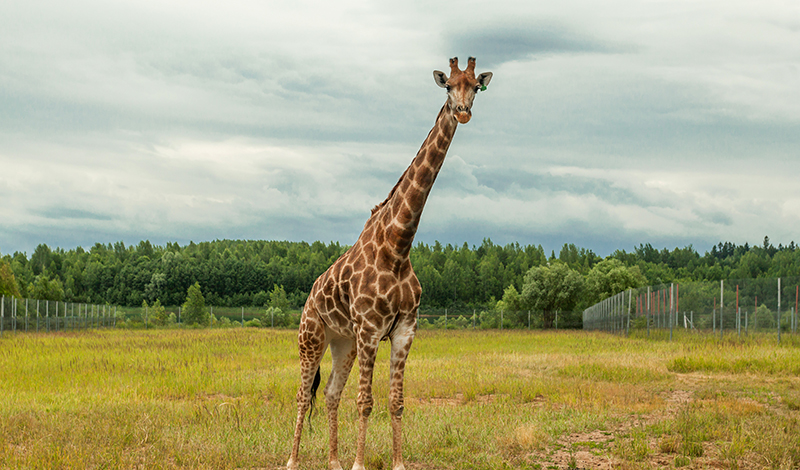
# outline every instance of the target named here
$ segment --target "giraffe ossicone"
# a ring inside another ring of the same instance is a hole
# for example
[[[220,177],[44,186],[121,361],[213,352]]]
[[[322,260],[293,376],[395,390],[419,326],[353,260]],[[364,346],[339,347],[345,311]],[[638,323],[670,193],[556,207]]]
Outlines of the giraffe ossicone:
[[[320,361],[329,347],[333,362],[331,374],[324,389],[329,425],[329,465],[332,470],[341,470],[338,454],[338,408],[342,392],[356,358],[359,362],[359,389],[357,399],[359,421],[354,470],[363,469],[368,418],[373,408],[372,385],[374,365],[379,343],[383,338],[391,341],[389,409],[393,436],[393,470],[403,470],[402,449],[403,378],[406,363],[416,330],[416,316],[422,289],[409,260],[409,254],[426,200],[441,168],[458,124],[471,120],[473,100],[478,92],[486,89],[492,77],[491,71],[475,76],[475,59],[471,56],[464,71],[458,69],[458,58],[450,58],[451,76],[437,70],[433,72],[435,84],[447,90],[447,98],[432,128],[417,154],[384,201],[373,208],[361,234],[352,247],[315,281],[303,310],[298,335],[301,383],[297,395],[298,409],[291,455],[286,467],[291,470],[298,469],[298,455],[304,419],[311,407],[320,379]]]

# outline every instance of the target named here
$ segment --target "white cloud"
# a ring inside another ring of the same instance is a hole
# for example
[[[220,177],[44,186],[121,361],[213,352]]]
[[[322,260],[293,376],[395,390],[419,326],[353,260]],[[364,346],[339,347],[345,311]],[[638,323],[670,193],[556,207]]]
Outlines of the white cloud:
[[[258,2],[62,2],[34,1],[4,5],[0,21],[0,152],[0,250],[31,252],[38,242],[64,246],[146,238],[156,241],[219,238],[281,238],[353,242],[372,206],[385,197],[424,139],[445,96],[430,78],[432,69],[446,69],[449,55],[478,55],[478,68],[496,73],[489,90],[477,98],[472,123],[460,128],[422,220],[418,239],[477,243],[484,237],[524,243],[579,243],[602,252],[646,242],[703,246],[720,240],[759,241],[767,233],[775,243],[790,241],[800,226],[800,217],[791,175],[799,173],[800,118],[798,9],[785,3],[603,2],[460,4],[459,8],[428,2],[396,4],[310,1],[281,4]]]

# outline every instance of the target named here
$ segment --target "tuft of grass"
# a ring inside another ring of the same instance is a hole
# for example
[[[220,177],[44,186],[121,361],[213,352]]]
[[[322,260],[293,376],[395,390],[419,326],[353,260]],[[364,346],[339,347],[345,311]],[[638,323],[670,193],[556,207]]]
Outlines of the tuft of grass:
[[[615,447],[615,453],[626,461],[641,462],[647,459],[652,453],[648,443],[649,437],[643,429],[639,428],[633,431],[629,438],[619,441]]]

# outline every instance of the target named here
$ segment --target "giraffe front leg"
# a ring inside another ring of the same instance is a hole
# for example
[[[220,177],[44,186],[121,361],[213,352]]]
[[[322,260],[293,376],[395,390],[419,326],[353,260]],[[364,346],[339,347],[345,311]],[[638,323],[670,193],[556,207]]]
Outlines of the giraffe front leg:
[[[357,343],[357,350],[360,376],[359,381],[359,390],[357,400],[357,405],[359,413],[359,425],[357,441],[356,456],[352,470],[364,470],[366,434],[369,416],[373,408],[372,381],[375,361],[380,337],[376,334],[371,335],[362,330]]]
[[[334,470],[342,470],[338,455],[338,409],[342,393],[356,357],[356,351],[355,342],[348,338],[331,341],[332,367],[331,374],[324,391],[328,413],[330,447],[329,456],[329,469]]]
[[[405,470],[402,455],[402,416],[404,408],[404,402],[403,387],[405,366],[414,337],[414,325],[408,326],[399,325],[391,339],[390,391],[389,402],[393,439],[393,470]]]

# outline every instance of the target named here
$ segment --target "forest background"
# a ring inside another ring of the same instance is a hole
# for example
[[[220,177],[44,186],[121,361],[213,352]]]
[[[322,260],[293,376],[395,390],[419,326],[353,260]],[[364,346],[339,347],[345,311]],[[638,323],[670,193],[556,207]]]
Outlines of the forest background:
[[[39,245],[31,256],[18,252],[0,257],[0,291],[1,295],[72,302],[101,303],[135,307],[158,300],[163,305],[181,305],[187,298],[187,290],[197,282],[201,286],[206,305],[225,307],[259,307],[269,305],[277,290],[291,309],[301,308],[313,283],[348,247],[337,243],[272,241],[217,240],[180,246],[176,242],[159,246],[143,240],[137,245],[97,243],[88,250],[79,247],[68,250]],[[529,308],[540,310],[581,310],[626,288],[674,282],[710,281],[737,278],[800,276],[800,251],[795,244],[773,246],[766,236],[761,245],[719,243],[702,255],[692,247],[659,250],[648,244],[639,245],[631,252],[619,250],[604,258],[587,249],[566,243],[557,255],[553,250],[548,256],[542,246],[513,244],[497,245],[486,239],[477,247],[417,243],[411,251],[411,261],[423,287],[421,308],[494,309],[500,304],[506,310]]]

